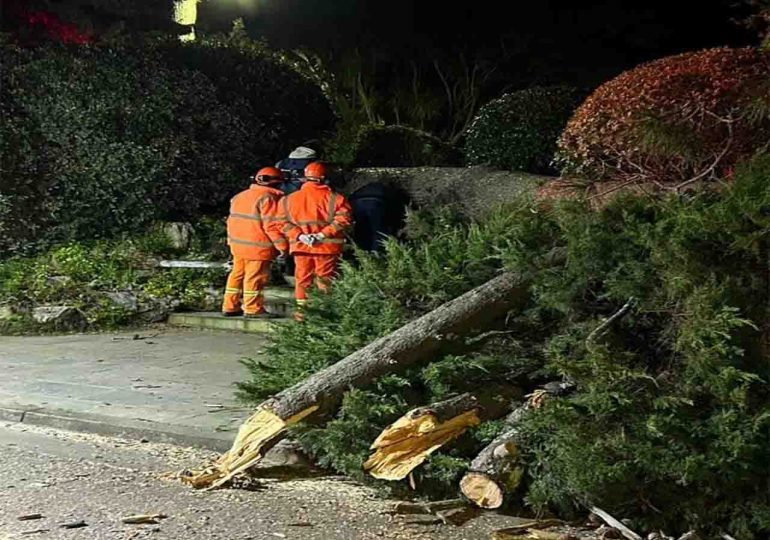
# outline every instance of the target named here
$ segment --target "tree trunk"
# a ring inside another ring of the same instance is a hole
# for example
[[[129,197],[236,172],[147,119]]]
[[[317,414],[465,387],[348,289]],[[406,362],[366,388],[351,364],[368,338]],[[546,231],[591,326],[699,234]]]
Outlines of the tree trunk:
[[[267,450],[284,436],[288,426],[311,416],[328,412],[334,409],[347,389],[367,385],[382,375],[402,371],[411,366],[430,359],[440,348],[463,335],[485,326],[525,301],[528,291],[528,278],[517,273],[506,272],[377,340],[262,403],[256,412],[241,427],[231,449],[211,467],[182,479],[196,488],[213,488],[221,485],[258,462]]]
[[[448,442],[460,436],[470,427],[478,425],[481,421],[498,418],[510,410],[511,399],[521,399],[523,393],[519,388],[511,386],[491,385],[479,398],[468,393],[424,407],[414,409],[386,428],[373,443],[371,447],[375,451],[364,465],[364,470],[368,471],[373,477],[386,480],[400,480],[425,461],[430,454]]]
[[[506,423],[510,426],[481,451],[471,464],[469,472],[465,474],[460,483],[461,492],[471,501],[480,507],[488,509],[499,508],[503,503],[506,493],[515,490],[520,483],[523,471],[519,459],[518,439],[521,431],[517,425],[521,420],[531,409],[531,405],[527,403],[513,411],[506,419]]]

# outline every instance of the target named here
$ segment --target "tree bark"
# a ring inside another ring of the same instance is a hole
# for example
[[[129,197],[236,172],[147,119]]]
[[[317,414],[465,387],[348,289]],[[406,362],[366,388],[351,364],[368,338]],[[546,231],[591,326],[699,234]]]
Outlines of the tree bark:
[[[509,410],[512,399],[521,399],[523,392],[515,386],[493,385],[477,397],[469,393],[462,394],[450,399],[410,411],[385,429],[374,442],[371,447],[375,451],[364,465],[364,470],[368,471],[373,477],[386,480],[400,480],[404,478],[427,459],[430,454],[450,441],[460,436],[470,427],[478,425],[481,421],[498,418]]]
[[[402,371],[413,365],[429,360],[441,348],[478,329],[482,329],[511,310],[524,304],[528,297],[531,274],[504,272],[496,277],[403,326],[390,334],[378,339],[341,360],[263,402],[252,416],[241,426],[231,449],[209,468],[186,475],[181,479],[197,488],[215,488],[256,464],[268,450],[285,436],[288,426],[334,410],[348,388],[365,386],[383,375]],[[539,265],[551,266],[566,260],[565,250],[556,248],[543,258]]]
[[[528,402],[514,411],[505,419],[509,427],[482,450],[472,462],[468,472],[464,476],[460,483],[461,492],[477,506],[488,509],[499,508],[503,503],[506,493],[515,490],[520,483],[523,471],[519,458],[520,453],[518,443],[520,430],[517,425],[532,408]]]
[[[334,410],[346,389],[367,385],[382,375],[402,371],[411,366],[427,360],[442,347],[462,336],[485,326],[525,301],[528,294],[528,277],[517,273],[505,272],[366,346],[262,403],[257,410],[241,427],[232,448],[211,467],[181,479],[196,488],[216,488],[257,463],[270,448],[285,436],[288,426],[312,416],[316,416]]]

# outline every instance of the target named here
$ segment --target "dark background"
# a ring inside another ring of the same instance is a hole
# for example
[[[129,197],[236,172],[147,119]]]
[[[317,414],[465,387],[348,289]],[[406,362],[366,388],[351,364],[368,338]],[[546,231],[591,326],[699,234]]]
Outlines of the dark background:
[[[498,68],[512,80],[514,86],[544,82],[565,82],[582,85],[593,85],[624,69],[643,61],[678,52],[721,45],[742,45],[752,43],[755,37],[734,22],[746,14],[746,8],[731,0],[541,0],[524,2],[479,0],[465,3],[430,0],[276,0],[252,2],[253,9],[245,9],[235,1],[205,1],[199,8],[199,26],[212,29],[227,29],[235,17],[243,16],[250,35],[267,39],[270,44],[283,48],[306,47],[338,57],[353,49],[374,53],[385,63],[464,53],[469,57],[483,57],[498,62]]]

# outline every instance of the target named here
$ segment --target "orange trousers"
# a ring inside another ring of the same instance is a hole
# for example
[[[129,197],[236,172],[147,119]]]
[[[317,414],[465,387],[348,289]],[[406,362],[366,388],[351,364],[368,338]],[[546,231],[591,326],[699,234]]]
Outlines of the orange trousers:
[[[337,270],[337,264],[340,256],[336,254],[332,255],[312,255],[299,253],[294,255],[295,269],[295,296],[297,303],[300,307],[306,303],[308,289],[315,283],[318,288],[323,291],[327,290]]]
[[[251,260],[234,257],[233,267],[228,277],[222,310],[224,312],[238,312],[242,311],[246,314],[256,314],[264,312],[264,289],[269,280],[271,260]]]

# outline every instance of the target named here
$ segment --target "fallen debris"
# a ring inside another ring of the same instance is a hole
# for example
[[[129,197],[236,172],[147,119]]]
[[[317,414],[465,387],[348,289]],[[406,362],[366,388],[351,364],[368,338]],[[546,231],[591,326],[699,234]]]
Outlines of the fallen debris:
[[[488,394],[480,399],[468,393],[437,403],[412,410],[385,429],[371,445],[374,452],[364,465],[364,470],[369,472],[374,478],[389,480],[401,480],[426,460],[429,455],[448,442],[462,435],[468,428],[480,424],[482,420],[494,419],[508,411],[513,397],[521,397],[521,390],[511,386],[496,385]]]
[[[501,507],[507,494],[515,490],[520,483],[523,475],[523,468],[519,459],[520,454],[517,442],[520,435],[519,423],[533,408],[537,408],[542,401],[545,391],[532,396],[529,401],[512,412],[506,419],[506,424],[511,426],[484,448],[472,462],[468,471],[463,477],[460,483],[460,489],[467,498],[479,507],[487,509],[495,509]]]
[[[44,515],[37,513],[33,513],[35,514],[30,514],[24,515],[17,517],[17,520],[22,521],[26,521],[42,519]]]
[[[50,531],[50,529],[35,529],[37,530],[33,530],[22,532],[19,534],[25,536],[29,535],[40,534],[51,532]]]
[[[395,504],[392,510],[387,513],[404,515],[415,514],[433,514],[440,511],[449,510],[459,508],[467,507],[467,503],[463,500],[458,498],[440,501],[426,502],[419,502],[401,501]]]
[[[69,529],[74,529],[86,527],[88,526],[86,522],[82,520],[76,522],[65,524],[60,525],[60,528]]]
[[[159,512],[158,514],[140,514],[136,515],[128,516],[121,518],[121,522],[125,524],[157,524],[163,519],[167,518],[168,516]]]
[[[630,529],[624,524],[605,511],[595,506],[590,508],[590,511],[604,521],[610,526],[616,529],[628,540],[642,540],[642,537]]]
[[[267,451],[286,435],[288,426],[334,410],[345,391],[352,387],[360,387],[385,374],[401,371],[432,356],[440,348],[502,316],[527,297],[529,279],[519,274],[506,272],[375,341],[262,403],[254,414],[241,426],[231,449],[212,465],[189,476],[180,476],[181,480],[196,488],[213,489],[226,483],[234,476],[249,469],[259,462]]]

